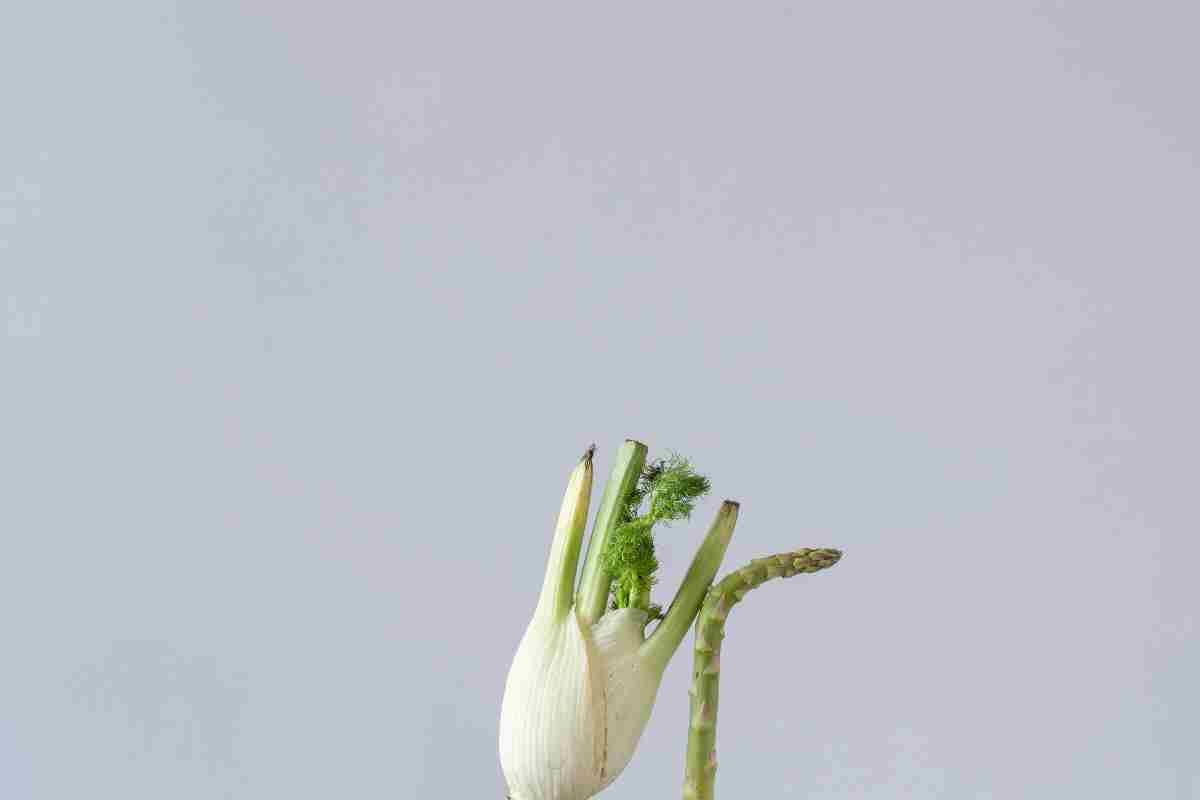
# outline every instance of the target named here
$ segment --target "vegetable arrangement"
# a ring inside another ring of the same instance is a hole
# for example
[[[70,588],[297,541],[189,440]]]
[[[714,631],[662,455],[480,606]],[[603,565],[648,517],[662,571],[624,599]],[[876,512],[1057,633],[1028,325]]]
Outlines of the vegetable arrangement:
[[[721,505],[666,613],[649,598],[658,566],[652,535],[656,527],[689,518],[696,501],[710,490],[709,481],[678,455],[646,463],[646,445],[628,439],[619,450],[597,511],[577,588],[575,580],[591,498],[594,447],[589,449],[571,473],[559,513],[541,593],[507,677],[500,718],[499,755],[511,800],[588,800],[614,781],[628,764],[650,716],[666,666],[698,616],[684,792],[686,799],[711,800],[716,762],[714,747],[721,637],[727,612],[750,589],[769,579],[827,568],[841,558],[838,550],[803,550],[756,560],[712,586],[736,525],[739,504],[727,500]],[[660,621],[647,638],[646,627],[655,619]]]

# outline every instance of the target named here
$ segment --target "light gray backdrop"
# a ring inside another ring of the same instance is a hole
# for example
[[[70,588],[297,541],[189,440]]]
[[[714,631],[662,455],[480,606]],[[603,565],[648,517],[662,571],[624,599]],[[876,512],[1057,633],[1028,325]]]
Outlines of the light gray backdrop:
[[[565,477],[584,446],[597,442],[602,477],[624,436],[690,455],[716,486],[695,520],[662,536],[662,599],[667,599],[720,498],[737,498],[744,508],[728,563],[799,545],[835,545],[848,554],[834,571],[762,588],[732,619],[724,672],[718,792],[729,798],[1197,798],[1197,407],[1198,14],[1193,3],[500,4],[120,2],[18,4],[0,32],[0,275],[4,302],[0,602],[0,798],[500,798],[495,732],[504,675],[533,603]],[[685,731],[687,657],[673,662],[639,755],[609,798],[678,797]]]

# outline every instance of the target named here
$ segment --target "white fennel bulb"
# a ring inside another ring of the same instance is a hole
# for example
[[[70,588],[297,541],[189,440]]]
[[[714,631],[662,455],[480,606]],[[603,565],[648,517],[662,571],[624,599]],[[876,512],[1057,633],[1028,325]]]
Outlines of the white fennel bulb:
[[[664,670],[695,617],[727,547],[736,518],[736,504],[725,502],[669,611],[652,635],[646,639],[647,612],[636,608],[615,609],[600,615],[588,582],[603,583],[602,602],[607,599],[608,578],[594,569],[592,554],[603,546],[603,536],[612,529],[613,512],[620,500],[619,470],[629,468],[630,458],[620,459],[600,510],[576,602],[574,582],[590,498],[592,470],[590,449],[571,475],[560,512],[539,602],[515,654],[506,682],[500,717],[499,756],[511,800],[588,800],[616,779],[629,763],[651,714]]]
[[[637,608],[610,611],[587,631],[573,611],[561,624],[550,626],[531,624],[520,644],[509,673],[502,705],[500,728],[500,758],[512,800],[588,800],[610,783],[627,766],[650,716],[663,673],[639,656],[647,614]]]

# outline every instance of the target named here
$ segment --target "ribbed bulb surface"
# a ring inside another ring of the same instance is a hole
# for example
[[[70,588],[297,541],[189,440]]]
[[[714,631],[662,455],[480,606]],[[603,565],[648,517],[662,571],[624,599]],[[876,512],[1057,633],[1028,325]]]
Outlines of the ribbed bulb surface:
[[[639,609],[622,609],[608,612],[590,629],[584,629],[573,610],[561,623],[533,620],[520,643],[507,679],[500,720],[500,761],[512,800],[588,800],[612,782],[628,764],[650,716],[662,673],[639,656],[647,615]]]

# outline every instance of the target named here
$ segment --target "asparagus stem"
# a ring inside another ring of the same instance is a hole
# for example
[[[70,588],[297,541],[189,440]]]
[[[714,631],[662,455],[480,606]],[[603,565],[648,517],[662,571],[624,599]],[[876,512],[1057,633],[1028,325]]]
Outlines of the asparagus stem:
[[[534,616],[548,619],[558,622],[565,619],[571,608],[574,591],[574,584],[580,550],[586,525],[591,492],[593,472],[592,463],[595,448],[593,444],[585,453],[578,464],[571,473],[558,517],[543,584]]]
[[[645,445],[634,440],[626,440],[617,452],[611,475],[604,491],[588,544],[576,600],[577,613],[584,624],[592,624],[601,617],[607,608],[612,577],[603,570],[601,559],[605,544],[613,531],[621,523],[620,516],[625,500],[637,482],[646,459],[647,449]]]
[[[738,503],[726,499],[720,508],[704,540],[698,549],[676,595],[662,621],[641,647],[642,658],[662,671],[678,648],[695,618],[707,591],[723,559],[735,527],[738,513]]]
[[[685,763],[684,800],[713,800],[715,774],[717,765],[715,748],[721,647],[726,617],[731,609],[752,589],[773,578],[819,571],[837,563],[842,554],[836,549],[800,549],[757,559],[724,577],[708,591],[696,621],[693,678],[690,696],[689,731]]]

